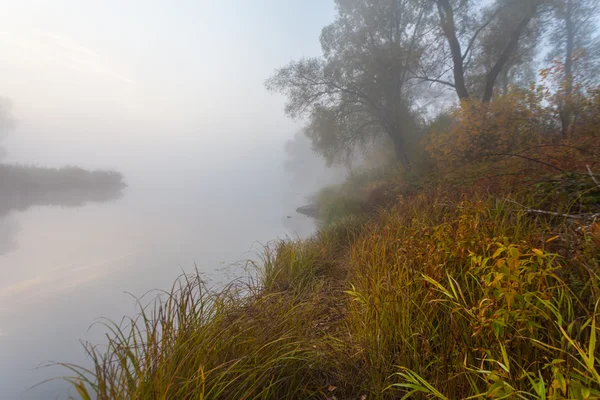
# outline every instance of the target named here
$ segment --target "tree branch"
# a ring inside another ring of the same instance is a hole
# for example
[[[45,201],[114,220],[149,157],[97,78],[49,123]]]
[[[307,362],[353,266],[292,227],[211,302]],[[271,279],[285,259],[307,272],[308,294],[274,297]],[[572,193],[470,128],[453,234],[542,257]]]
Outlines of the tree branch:
[[[493,91],[497,78],[504,68],[510,57],[516,47],[523,32],[535,14],[538,7],[536,3],[535,5],[531,7],[522,19],[514,31],[509,42],[496,63],[486,77],[486,83],[484,95],[482,101],[485,103],[489,103],[493,96]]]
[[[456,85],[448,81],[441,80],[439,79],[431,78],[424,76],[415,76],[415,78],[420,79],[424,81],[430,82],[443,84],[444,85],[449,86],[455,89],[456,89]]]
[[[581,215],[567,214],[549,211],[536,209],[532,209],[528,207],[515,201],[509,199],[505,199],[507,202],[515,204],[523,208],[525,212],[530,213],[540,214],[561,217],[570,219],[583,220],[590,218],[590,215]]]
[[[496,10],[485,23],[478,28],[475,32],[469,43],[467,48],[462,56],[462,60],[464,61],[468,55],[472,48],[478,35],[491,23],[504,7],[498,7]]]
[[[568,172],[554,165],[547,163],[543,161],[532,158],[518,154],[506,153],[491,153],[490,156],[504,156],[521,158],[530,161],[544,165],[559,171],[559,172],[567,174]]]
[[[597,186],[599,189],[600,187],[600,183],[596,178],[593,173],[589,165],[586,165],[589,175],[593,181]]]
[[[461,100],[469,98],[469,94],[466,86],[464,72],[464,67],[462,57],[462,52],[460,44],[456,35],[456,30],[453,10],[449,0],[436,0],[440,22],[447,39],[451,52],[453,61],[454,81],[455,88],[458,96]]]
[[[406,81],[406,75],[408,71],[408,65],[412,57],[412,55],[416,41],[417,34],[420,30],[422,18],[425,10],[425,6],[422,6],[415,26],[411,40],[406,58],[405,64],[402,72],[402,76],[400,84],[402,87]]]

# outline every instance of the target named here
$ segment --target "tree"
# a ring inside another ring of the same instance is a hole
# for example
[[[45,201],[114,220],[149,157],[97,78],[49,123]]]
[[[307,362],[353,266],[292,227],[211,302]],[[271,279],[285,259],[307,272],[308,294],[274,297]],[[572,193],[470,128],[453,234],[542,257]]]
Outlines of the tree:
[[[427,45],[426,40],[432,14],[426,1],[412,0],[336,0],[337,17],[333,23],[323,29],[321,36],[322,58],[311,58],[295,61],[277,71],[265,84],[269,90],[282,93],[287,96],[286,113],[294,118],[307,118],[306,133],[312,140],[315,148],[324,155],[329,164],[351,157],[357,147],[365,147],[380,135],[386,134],[393,143],[397,159],[407,169],[411,169],[406,141],[416,127],[414,100],[418,83],[412,73],[424,55]]]
[[[438,14],[438,23],[445,46],[439,45],[441,57],[434,63],[439,66],[436,76],[421,76],[424,80],[448,85],[454,88],[460,100],[472,99],[474,91],[480,92],[478,97],[485,103],[489,103],[492,99],[498,80],[502,78],[508,79],[511,68],[533,58],[535,43],[535,35],[539,34],[539,29],[532,28],[531,22],[540,12],[544,0],[498,0],[488,7],[480,9],[469,0],[433,0]],[[527,46],[521,46],[526,51],[520,51],[520,41],[528,35]],[[469,85],[469,79],[481,82]],[[452,79],[445,78],[452,71]]]
[[[557,0],[554,5],[554,22],[552,32],[548,39],[551,49],[547,58],[551,61],[559,61],[562,65],[560,86],[557,94],[559,113],[562,129],[562,135],[567,136],[575,117],[574,97],[578,91],[578,77],[588,77],[600,73],[600,42],[596,33],[595,19],[600,11],[600,0]]]
[[[483,10],[482,20],[486,21],[493,16],[492,21],[481,33],[479,37],[477,51],[471,54],[472,71],[469,77],[469,88],[472,93],[477,93],[479,97],[483,95],[487,84],[488,74],[493,68],[497,60],[501,58],[503,52],[507,46],[510,39],[506,32],[512,32],[515,28],[516,23],[521,19],[523,12],[523,3],[516,3],[512,0],[503,0],[500,4]],[[539,18],[531,20],[522,33],[517,46],[509,55],[505,65],[496,80],[495,86],[497,90],[503,94],[508,94],[510,86],[529,87],[531,83],[536,81],[536,70],[534,66],[543,25]]]

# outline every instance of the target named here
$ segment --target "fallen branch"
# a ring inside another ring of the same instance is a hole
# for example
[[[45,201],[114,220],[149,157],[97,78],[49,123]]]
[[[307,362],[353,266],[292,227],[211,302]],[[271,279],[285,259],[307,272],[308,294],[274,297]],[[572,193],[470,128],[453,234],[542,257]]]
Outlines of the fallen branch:
[[[531,209],[527,208],[526,207],[525,212],[531,213],[542,214],[561,217],[572,219],[580,220],[584,220],[590,217],[586,215],[578,215],[566,214],[548,211],[543,210]]]
[[[594,175],[589,165],[586,165],[589,175],[595,184],[600,188],[600,184]]]
[[[549,211],[536,209],[532,209],[510,199],[506,199],[506,201],[517,205],[523,208],[525,212],[560,217],[571,219],[579,220],[583,220],[592,219],[598,216],[598,214],[591,215],[583,214],[567,214]]]

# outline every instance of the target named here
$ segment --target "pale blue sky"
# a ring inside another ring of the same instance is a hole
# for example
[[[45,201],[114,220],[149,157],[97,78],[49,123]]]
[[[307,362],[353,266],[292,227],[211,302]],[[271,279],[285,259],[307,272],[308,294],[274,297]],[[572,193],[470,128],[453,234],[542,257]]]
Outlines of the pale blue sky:
[[[19,128],[7,144],[15,157],[57,161],[45,153],[58,142],[65,146],[65,156],[91,149],[107,152],[134,146],[141,140],[167,146],[176,138],[193,143],[223,148],[238,142],[282,141],[291,135],[296,125],[283,116],[283,99],[266,92],[262,83],[275,69],[296,57],[320,55],[319,30],[333,19],[333,0],[221,0],[0,0],[0,95],[13,99]]]

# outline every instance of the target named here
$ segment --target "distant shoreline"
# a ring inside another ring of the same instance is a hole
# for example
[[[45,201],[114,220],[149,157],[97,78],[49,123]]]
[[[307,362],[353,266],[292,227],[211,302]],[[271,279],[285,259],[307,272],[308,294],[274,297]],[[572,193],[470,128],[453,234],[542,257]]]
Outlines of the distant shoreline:
[[[90,202],[103,202],[113,200],[122,196],[122,191],[126,186],[123,175],[119,172],[106,170],[88,170],[78,167],[70,166],[59,168],[50,168],[25,165],[6,164],[0,163],[0,216],[14,210],[22,211],[37,205],[74,207],[83,205]]]

